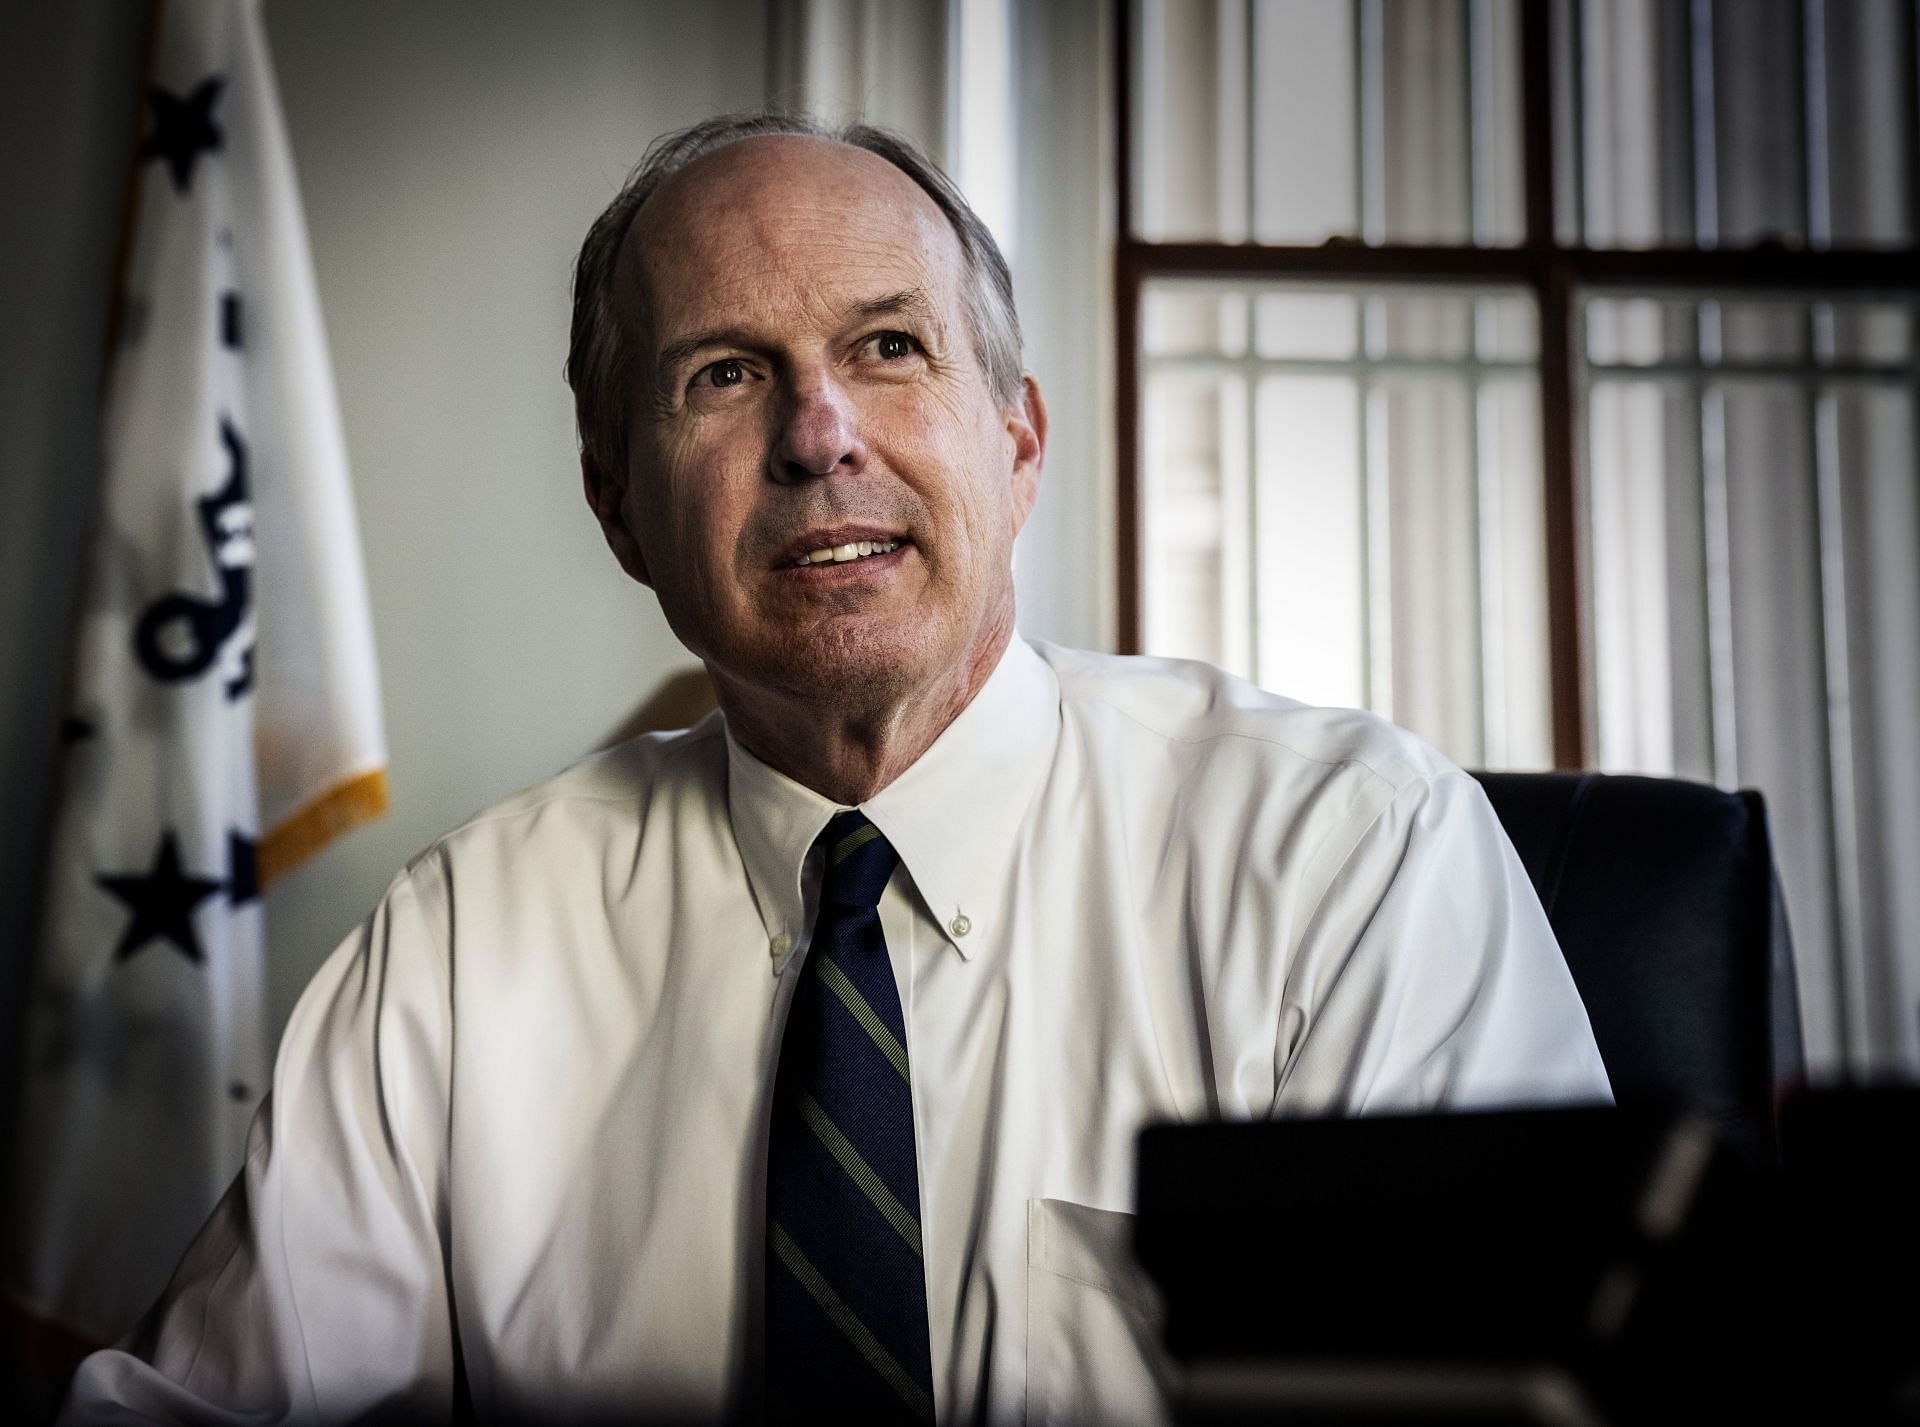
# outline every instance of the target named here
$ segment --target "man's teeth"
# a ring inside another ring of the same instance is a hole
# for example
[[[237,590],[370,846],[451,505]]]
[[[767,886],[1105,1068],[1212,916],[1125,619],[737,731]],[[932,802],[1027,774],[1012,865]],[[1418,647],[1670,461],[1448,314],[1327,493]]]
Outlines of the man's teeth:
[[[893,541],[856,541],[836,546],[824,547],[799,557],[795,564],[801,566],[830,562],[843,563],[870,555],[888,553],[898,548],[901,542]]]

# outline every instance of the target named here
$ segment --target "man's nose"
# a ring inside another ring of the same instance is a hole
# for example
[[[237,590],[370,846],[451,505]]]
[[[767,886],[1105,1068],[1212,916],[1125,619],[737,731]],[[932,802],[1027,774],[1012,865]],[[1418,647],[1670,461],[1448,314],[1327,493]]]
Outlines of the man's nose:
[[[780,432],[773,449],[770,474],[777,482],[796,483],[837,473],[853,473],[862,467],[867,455],[859,434],[858,414],[849,394],[828,369],[821,367],[796,372],[791,378]]]

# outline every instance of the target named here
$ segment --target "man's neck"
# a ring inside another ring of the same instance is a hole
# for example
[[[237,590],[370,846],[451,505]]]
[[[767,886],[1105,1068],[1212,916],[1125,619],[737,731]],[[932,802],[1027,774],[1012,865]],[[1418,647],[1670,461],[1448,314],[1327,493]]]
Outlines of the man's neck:
[[[1011,618],[991,631],[951,675],[902,699],[865,707],[827,707],[818,699],[738,685],[713,669],[716,692],[734,738],[754,756],[808,788],[844,806],[855,806],[873,797],[913,765],[974,698],[996,669],[1013,633]]]

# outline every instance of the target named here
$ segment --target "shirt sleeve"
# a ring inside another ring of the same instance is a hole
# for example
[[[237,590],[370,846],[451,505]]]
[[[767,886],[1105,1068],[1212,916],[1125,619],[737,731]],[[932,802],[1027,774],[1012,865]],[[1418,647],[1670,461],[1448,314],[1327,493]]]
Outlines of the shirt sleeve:
[[[1410,780],[1353,842],[1305,927],[1288,973],[1276,1058],[1276,1113],[1341,1115],[1611,1102],[1609,1083],[1580,997],[1531,883],[1477,781],[1452,769]]]
[[[143,1421],[220,1424],[329,1423],[375,1414],[443,1420],[451,1415],[455,1370],[444,1257],[450,1001],[445,919],[412,874],[402,874],[372,917],[331,956],[301,997],[282,1040],[271,1093],[251,1125],[245,1166],[184,1257],[163,1297],[127,1339],[81,1363],[60,1417],[61,1424]]]

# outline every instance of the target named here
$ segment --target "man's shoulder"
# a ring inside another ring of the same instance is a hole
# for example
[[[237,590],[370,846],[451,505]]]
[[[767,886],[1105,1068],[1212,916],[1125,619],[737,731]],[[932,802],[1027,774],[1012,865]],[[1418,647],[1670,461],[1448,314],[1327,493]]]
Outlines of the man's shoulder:
[[[1369,784],[1388,797],[1410,785],[1459,772],[1456,766],[1423,739],[1366,710],[1312,705],[1268,691],[1207,662],[1150,656],[1116,656],[1035,643],[1035,648],[1059,681],[1064,717],[1103,727],[1109,734],[1159,749],[1163,756],[1182,765],[1227,765]]]
[[[552,844],[551,850],[638,832],[648,815],[664,804],[682,803],[689,797],[719,807],[723,795],[724,725],[718,712],[687,729],[642,734],[589,754],[550,777],[481,810],[434,841],[410,865],[488,849],[529,851]]]

